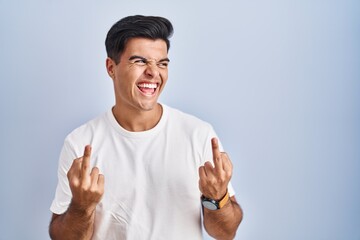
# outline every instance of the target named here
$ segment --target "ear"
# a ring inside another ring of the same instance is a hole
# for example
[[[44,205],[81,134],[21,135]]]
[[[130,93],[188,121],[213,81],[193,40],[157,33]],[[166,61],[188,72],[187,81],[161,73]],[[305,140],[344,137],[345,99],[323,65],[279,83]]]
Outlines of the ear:
[[[115,65],[116,65],[114,61],[110,58],[108,57],[106,60],[106,68],[109,76],[113,79],[114,79],[115,75],[114,71],[115,69]]]

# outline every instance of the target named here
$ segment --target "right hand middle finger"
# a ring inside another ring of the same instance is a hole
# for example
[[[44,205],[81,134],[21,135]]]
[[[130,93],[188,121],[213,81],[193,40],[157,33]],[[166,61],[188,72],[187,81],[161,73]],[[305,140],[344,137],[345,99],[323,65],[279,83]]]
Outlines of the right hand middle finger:
[[[91,151],[91,147],[90,145],[86,145],[84,149],[84,154],[82,158],[81,172],[81,176],[86,178],[90,173],[90,161]]]

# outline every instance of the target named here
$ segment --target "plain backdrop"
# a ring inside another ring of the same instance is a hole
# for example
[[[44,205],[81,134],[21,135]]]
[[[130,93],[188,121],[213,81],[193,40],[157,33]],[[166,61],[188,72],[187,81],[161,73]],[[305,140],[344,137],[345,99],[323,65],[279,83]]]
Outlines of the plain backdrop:
[[[0,240],[24,239],[37,240],[49,239],[47,231],[51,214],[49,209],[56,187],[58,158],[65,136],[76,127],[111,108],[114,103],[112,83],[105,70],[105,36],[111,25],[124,16],[136,14],[165,16],[172,21],[175,29],[169,56],[171,60],[168,83],[160,101],[211,122],[235,165],[232,181],[245,214],[243,222],[238,231],[236,239],[251,240],[360,240],[360,2],[355,0],[287,0],[188,1],[180,0],[170,1],[152,0],[124,1],[114,0],[94,1],[46,0],[20,1],[0,0],[0,161]]]

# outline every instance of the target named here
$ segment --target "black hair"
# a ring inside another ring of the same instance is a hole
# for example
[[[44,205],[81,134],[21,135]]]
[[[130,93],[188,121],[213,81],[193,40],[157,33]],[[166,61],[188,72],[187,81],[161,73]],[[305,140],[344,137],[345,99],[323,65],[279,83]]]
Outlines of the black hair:
[[[167,45],[167,51],[170,47],[170,43],[169,39],[173,33],[173,27],[171,23],[168,19],[162,17],[154,16],[149,16],[135,15],[133,16],[129,16],[121,19],[112,26],[107,34],[105,42],[106,49],[108,57],[115,61],[116,64],[118,64],[121,54],[124,50],[127,43],[129,39],[138,37],[152,39],[161,39],[165,41]]]

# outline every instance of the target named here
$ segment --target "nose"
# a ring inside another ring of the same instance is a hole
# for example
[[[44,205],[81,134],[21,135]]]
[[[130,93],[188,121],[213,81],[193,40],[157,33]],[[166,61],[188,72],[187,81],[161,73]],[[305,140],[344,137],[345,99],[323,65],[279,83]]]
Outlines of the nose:
[[[159,76],[159,72],[157,64],[153,62],[149,62],[147,65],[145,72],[147,76],[150,76],[154,78]]]

